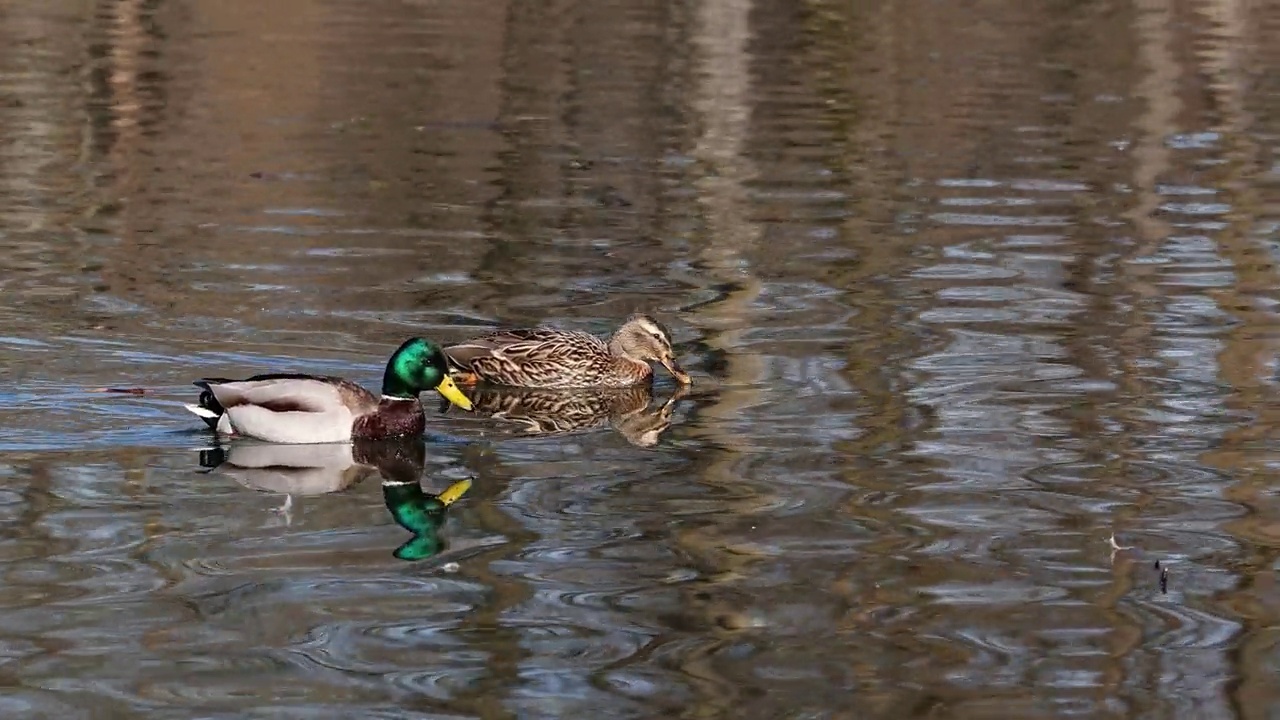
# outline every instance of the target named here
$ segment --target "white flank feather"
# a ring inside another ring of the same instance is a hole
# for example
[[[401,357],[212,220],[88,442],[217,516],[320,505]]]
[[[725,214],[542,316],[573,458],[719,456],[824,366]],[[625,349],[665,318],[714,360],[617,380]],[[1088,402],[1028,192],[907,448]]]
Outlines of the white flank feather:
[[[337,388],[327,383],[309,379],[277,379],[261,381],[242,381],[209,386],[215,397],[226,410],[219,422],[219,432],[233,433],[276,443],[297,444],[311,444],[349,441],[355,416],[345,404]],[[262,407],[258,403],[270,404],[285,402],[307,409],[276,411]]]
[[[241,405],[228,409],[225,417],[235,433],[271,442],[301,444],[346,442],[350,440],[354,417],[344,406],[322,412],[310,412],[296,411],[276,412],[254,405]]]

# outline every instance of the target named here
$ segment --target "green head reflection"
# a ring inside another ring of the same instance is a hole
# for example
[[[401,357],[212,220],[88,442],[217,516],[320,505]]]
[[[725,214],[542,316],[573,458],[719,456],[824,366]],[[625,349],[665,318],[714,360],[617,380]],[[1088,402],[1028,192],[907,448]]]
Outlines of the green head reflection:
[[[465,494],[473,482],[469,479],[455,483],[438,495],[425,492],[417,480],[409,481],[384,480],[382,487],[385,504],[396,523],[413,534],[412,538],[396,549],[392,554],[398,559],[409,561],[418,561],[434,556],[444,549],[445,544],[438,534],[444,522],[447,509]]]

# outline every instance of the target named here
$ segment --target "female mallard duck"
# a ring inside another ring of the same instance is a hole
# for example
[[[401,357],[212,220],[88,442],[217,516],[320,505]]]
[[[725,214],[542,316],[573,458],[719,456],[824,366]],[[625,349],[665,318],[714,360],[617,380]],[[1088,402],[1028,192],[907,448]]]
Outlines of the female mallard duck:
[[[444,348],[452,368],[460,373],[460,381],[470,384],[482,381],[499,385],[548,389],[628,387],[652,378],[651,360],[659,362],[684,386],[692,382],[675,360],[668,330],[654,319],[644,314],[635,314],[607,342],[588,333],[543,327],[503,331]]]
[[[207,378],[193,383],[203,390],[196,405],[184,405],[220,433],[241,435],[278,443],[313,443],[344,442],[357,438],[371,439],[421,434],[425,428],[425,418],[417,394],[433,388],[451,402],[469,411],[472,404],[449,377],[447,359],[439,347],[422,338],[413,338],[404,342],[387,361],[380,398],[351,381],[335,377],[300,374],[263,374],[239,381]]]

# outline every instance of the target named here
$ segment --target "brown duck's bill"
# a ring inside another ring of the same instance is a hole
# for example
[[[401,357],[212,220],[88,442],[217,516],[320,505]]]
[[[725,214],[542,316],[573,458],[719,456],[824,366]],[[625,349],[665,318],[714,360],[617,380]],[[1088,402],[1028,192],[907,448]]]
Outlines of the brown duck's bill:
[[[443,380],[436,388],[437,392],[449,401],[465,410],[471,410],[473,406],[471,400],[460,390],[451,377],[446,375]]]
[[[681,369],[677,362],[673,359],[662,359],[662,364],[672,375],[679,383],[686,386],[691,385],[691,379],[689,375]]]

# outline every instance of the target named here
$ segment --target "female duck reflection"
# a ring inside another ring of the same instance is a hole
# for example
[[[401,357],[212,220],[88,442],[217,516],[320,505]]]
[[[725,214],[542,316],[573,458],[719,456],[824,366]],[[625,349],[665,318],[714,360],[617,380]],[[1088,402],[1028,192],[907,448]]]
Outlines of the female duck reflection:
[[[679,385],[670,398],[652,412],[649,407],[654,397],[651,385],[647,383],[620,389],[587,389],[553,390],[477,384],[464,390],[475,414],[518,425],[526,435],[552,435],[573,433],[609,426],[634,446],[648,448],[657,445],[663,433],[671,427],[674,409],[678,401],[689,394],[688,386]],[[441,414],[448,412],[450,402],[441,403]]]
[[[272,443],[242,442],[201,452],[201,466],[230,476],[244,486],[267,492],[285,493],[286,501],[280,512],[289,519],[293,495],[317,495],[342,491],[376,475],[381,477],[384,502],[394,521],[414,535],[393,552],[395,558],[412,561],[426,559],[440,552],[447,546],[438,533],[445,522],[447,509],[465,494],[471,485],[471,480],[458,481],[439,494],[425,492],[420,484],[425,462],[425,442],[420,436],[383,440],[356,439],[349,444],[280,445]]]

